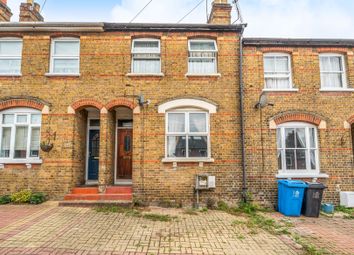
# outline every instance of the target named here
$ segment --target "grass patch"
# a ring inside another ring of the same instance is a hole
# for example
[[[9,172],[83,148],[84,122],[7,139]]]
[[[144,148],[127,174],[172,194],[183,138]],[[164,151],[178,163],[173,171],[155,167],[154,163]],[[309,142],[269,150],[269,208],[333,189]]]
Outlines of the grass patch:
[[[198,215],[198,211],[196,209],[192,208],[187,208],[189,209],[185,209],[183,213],[189,215]]]
[[[324,249],[319,249],[314,245],[310,243],[304,239],[300,236],[296,234],[292,235],[292,236],[296,243],[300,244],[303,248],[305,252],[305,255],[327,255],[332,254],[330,253]]]
[[[143,217],[145,219],[151,220],[152,221],[156,221],[167,222],[171,221],[177,217],[172,217],[168,215],[157,214],[151,213],[146,213],[148,214],[143,214],[142,218]]]
[[[342,206],[336,206],[335,209],[336,212],[341,212],[345,214],[343,217],[345,219],[350,219],[350,220],[354,219],[354,208],[349,208]]]

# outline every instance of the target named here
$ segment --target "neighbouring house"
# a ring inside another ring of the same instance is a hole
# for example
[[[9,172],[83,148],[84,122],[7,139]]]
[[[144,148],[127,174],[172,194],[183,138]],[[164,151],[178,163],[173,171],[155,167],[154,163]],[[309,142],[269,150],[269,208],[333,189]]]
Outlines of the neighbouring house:
[[[196,174],[207,174],[215,177],[215,188],[199,192],[201,202],[209,198],[234,202],[240,200],[247,190],[258,201],[268,205],[276,203],[276,179],[281,178],[319,179],[328,185],[325,200],[338,202],[340,190],[354,190],[353,150],[354,96],[354,40],[294,40],[241,38],[245,24],[231,24],[231,6],[227,0],[214,0],[208,24],[60,23],[44,22],[39,10],[40,6],[32,1],[20,4],[20,23],[10,22],[11,13],[6,0],[0,0],[0,106],[0,195],[26,188],[46,192],[53,199],[80,200],[136,200],[182,204],[189,204],[195,201]]]

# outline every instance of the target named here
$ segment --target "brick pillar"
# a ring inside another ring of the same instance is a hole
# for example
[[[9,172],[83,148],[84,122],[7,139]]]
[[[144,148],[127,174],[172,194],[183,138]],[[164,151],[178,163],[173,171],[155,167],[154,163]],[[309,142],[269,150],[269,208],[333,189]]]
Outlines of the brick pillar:
[[[108,111],[104,108],[102,108],[100,116],[100,151],[99,156],[100,154],[99,169],[99,190],[101,193],[105,191],[106,187],[113,184],[114,176],[114,163],[115,155],[114,157],[115,145],[115,112],[111,111]]]
[[[10,9],[7,5],[7,0],[0,0],[0,22],[9,22],[12,16],[12,13]]]
[[[27,2],[25,3],[21,3],[20,8],[20,14],[19,21],[22,22],[43,22],[44,20],[43,16],[40,13],[40,5],[32,0],[27,0]]]
[[[225,25],[230,25],[231,23],[231,13],[232,7],[228,2],[228,0],[214,0],[212,4],[212,8],[210,16],[208,22],[208,24]]]

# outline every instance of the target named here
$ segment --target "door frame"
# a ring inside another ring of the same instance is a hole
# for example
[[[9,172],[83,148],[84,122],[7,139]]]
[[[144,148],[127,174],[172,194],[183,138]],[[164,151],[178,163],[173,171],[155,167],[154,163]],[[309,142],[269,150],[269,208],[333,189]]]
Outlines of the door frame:
[[[91,185],[98,184],[98,180],[96,181],[88,180],[88,174],[89,156],[89,145],[90,131],[93,130],[99,130],[100,132],[100,127],[91,127],[90,124],[90,120],[100,120],[99,118],[91,117],[89,118],[87,118],[87,122],[86,137],[86,158],[85,175],[85,184],[88,185],[93,184]]]
[[[132,183],[132,179],[123,180],[121,179],[117,179],[117,174],[118,168],[117,170],[118,164],[117,166],[118,148],[118,136],[119,130],[127,130],[125,129],[133,130],[133,127],[118,127],[118,118],[116,121],[115,127],[116,125],[115,140],[115,155],[114,160],[115,158],[114,176],[114,184],[117,185],[131,185]],[[132,153],[133,151],[133,138],[132,140],[132,145],[131,143]],[[132,170],[133,172],[133,169]]]

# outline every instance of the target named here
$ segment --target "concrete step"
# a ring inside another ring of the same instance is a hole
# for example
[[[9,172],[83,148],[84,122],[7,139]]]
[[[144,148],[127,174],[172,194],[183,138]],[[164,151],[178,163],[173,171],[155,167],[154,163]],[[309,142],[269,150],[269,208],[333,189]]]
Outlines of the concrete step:
[[[90,201],[107,201],[114,200],[131,201],[132,199],[132,193],[123,193],[119,194],[69,194],[64,197],[64,201],[74,201],[72,200],[81,201],[85,200]]]

